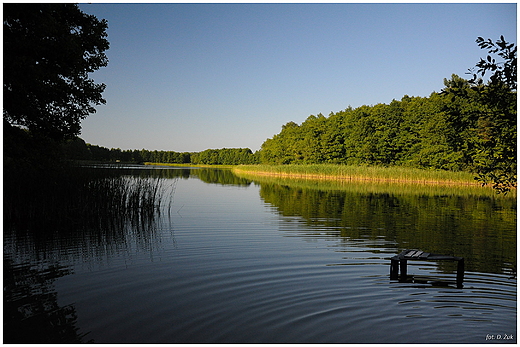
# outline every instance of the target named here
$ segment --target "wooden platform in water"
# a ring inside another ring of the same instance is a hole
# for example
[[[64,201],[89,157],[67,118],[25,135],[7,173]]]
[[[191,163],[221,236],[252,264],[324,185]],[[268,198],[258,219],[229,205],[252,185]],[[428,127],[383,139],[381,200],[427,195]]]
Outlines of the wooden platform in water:
[[[407,278],[407,260],[437,260],[456,261],[458,262],[457,269],[457,281],[456,279],[457,288],[462,288],[464,273],[464,258],[455,256],[445,255],[423,252],[422,250],[414,249],[408,249],[395,256],[390,258],[391,262],[390,269],[390,279],[400,279],[405,282]],[[399,270],[401,271],[401,275],[399,277]]]

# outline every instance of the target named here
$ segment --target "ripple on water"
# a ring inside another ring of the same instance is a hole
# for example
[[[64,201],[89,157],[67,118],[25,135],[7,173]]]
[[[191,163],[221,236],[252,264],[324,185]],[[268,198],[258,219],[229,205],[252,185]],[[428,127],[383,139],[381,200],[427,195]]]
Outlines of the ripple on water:
[[[306,218],[299,216],[283,216],[274,208],[260,202],[258,191],[205,184],[198,181],[188,181],[189,187],[179,183],[172,215],[168,225],[161,226],[152,237],[138,239],[139,233],[129,234],[115,244],[107,245],[102,242],[83,243],[79,240],[68,240],[57,246],[62,262],[70,265],[71,272],[54,281],[59,305],[74,305],[82,332],[92,332],[88,337],[99,343],[394,343],[484,343],[488,334],[516,334],[516,280],[504,275],[467,271],[462,290],[441,283],[454,280],[455,274],[431,262],[409,263],[409,273],[417,281],[403,284],[389,279],[389,256],[397,254],[398,237],[391,233],[381,237],[383,219],[374,227],[370,227],[374,214],[356,224],[354,216],[341,227],[318,225],[330,222],[330,218]],[[399,245],[408,244],[407,234],[403,233]],[[62,257],[69,252],[80,255],[76,257]],[[350,213],[347,207],[342,213]]]

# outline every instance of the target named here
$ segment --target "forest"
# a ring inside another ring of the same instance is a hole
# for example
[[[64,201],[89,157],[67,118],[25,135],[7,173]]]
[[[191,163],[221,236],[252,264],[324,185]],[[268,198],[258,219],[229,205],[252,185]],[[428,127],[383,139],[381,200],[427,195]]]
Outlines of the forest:
[[[284,125],[281,132],[263,143],[260,153],[261,162],[265,164],[305,164],[330,163],[360,165],[365,164],[386,166],[391,165],[458,171],[474,171],[478,155],[479,143],[497,135],[507,136],[513,146],[515,142],[516,94],[511,95],[511,102],[503,112],[511,119],[510,128],[500,128],[485,116],[491,112],[485,104],[479,102],[479,92],[472,89],[468,81],[454,74],[450,80],[445,80],[446,89],[457,89],[459,94],[438,93],[434,92],[428,97],[411,97],[406,95],[400,100],[394,100],[390,103],[359,107],[354,109],[350,107],[326,117],[321,114],[309,116],[301,125],[291,122]]]
[[[492,183],[495,188],[508,190],[516,187],[517,100],[516,45],[505,40],[503,36],[495,41],[478,37],[476,43],[489,54],[469,70],[470,80],[454,75],[444,80],[444,89],[427,96],[404,96],[387,104],[365,105],[355,108],[349,107],[336,113],[311,115],[300,124],[291,121],[282,126],[281,131],[265,141],[257,153],[248,148],[207,149],[200,152],[183,152],[136,149],[131,150],[111,149],[86,143],[79,137],[81,120],[96,109],[92,106],[106,103],[101,95],[105,88],[104,84],[94,84],[92,80],[84,81],[90,88],[81,99],[76,98],[75,76],[86,76],[82,69],[70,71],[71,77],[64,76],[63,65],[68,63],[59,61],[51,68],[36,64],[31,75],[16,64],[27,55],[38,61],[40,55],[46,52],[47,47],[35,41],[34,48],[44,52],[22,51],[17,48],[21,41],[32,37],[16,23],[23,19],[30,28],[36,17],[26,16],[28,11],[47,11],[54,21],[64,17],[58,13],[77,13],[79,22],[75,26],[90,25],[96,27],[95,40],[81,37],[69,38],[90,43],[82,50],[74,51],[75,57],[81,63],[85,58],[85,49],[96,58],[82,62],[92,71],[109,64],[104,52],[109,46],[106,32],[107,22],[80,12],[77,6],[44,6],[40,9],[8,5],[8,15],[4,21],[9,49],[6,58],[9,73],[4,80],[4,91],[10,100],[27,98],[26,89],[30,87],[35,97],[25,102],[11,102],[4,104],[4,165],[14,166],[29,162],[38,167],[44,160],[52,164],[60,158],[77,160],[226,165],[253,164],[283,165],[290,164],[326,164],[396,166],[424,169],[471,172],[482,184]],[[47,99],[49,83],[43,81],[33,82],[32,77],[45,74],[40,69],[60,82],[63,105]],[[65,107],[70,111],[52,121]],[[66,39],[61,45],[69,45]],[[63,35],[70,34],[68,28]]]
[[[445,88],[439,92],[434,92],[428,97],[403,96],[400,100],[394,100],[388,104],[365,105],[355,108],[350,108],[325,116],[321,114],[311,115],[299,125],[292,121],[282,126],[281,132],[266,140],[255,154],[248,148],[207,149],[201,152],[187,152],[110,149],[95,145],[87,144],[79,138],[67,142],[64,147],[67,158],[106,161],[204,164],[224,165],[259,164],[281,165],[290,164],[325,164],[396,166],[454,171],[464,171],[478,174],[485,167],[491,167],[496,176],[513,172],[516,176],[516,91],[506,90],[502,92],[499,105],[490,104],[482,89],[490,88],[483,85],[476,89],[469,80],[453,75],[450,80],[444,79]]]
[[[320,114],[310,116],[299,125],[292,121],[282,126],[281,132],[266,140],[255,154],[248,148],[207,149],[201,152],[187,152],[109,149],[85,143],[79,138],[67,142],[65,149],[69,158],[109,161],[235,165],[242,164],[330,164],[396,166],[454,171],[464,171],[478,174],[485,167],[491,167],[497,176],[513,171],[516,176],[516,91],[506,89],[501,91],[499,103],[489,103],[489,86],[482,85],[477,88],[471,82],[453,74],[451,79],[444,79],[445,88],[439,92],[434,92],[428,97],[411,97],[406,95],[387,104],[365,105],[355,108],[349,107],[344,110],[324,116]]]
[[[64,156],[73,160],[109,161],[116,162],[141,163],[149,162],[160,163],[194,164],[217,165],[258,164],[259,153],[254,153],[248,148],[233,148],[209,149],[199,152],[184,152],[149,150],[144,149],[138,150],[122,150],[118,148],[108,148],[87,143],[79,137],[71,140],[66,141],[63,146]]]

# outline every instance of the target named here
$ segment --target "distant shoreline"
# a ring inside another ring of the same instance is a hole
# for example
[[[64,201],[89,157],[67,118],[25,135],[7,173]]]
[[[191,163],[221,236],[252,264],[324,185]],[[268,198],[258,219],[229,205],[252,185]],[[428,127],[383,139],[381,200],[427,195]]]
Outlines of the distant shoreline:
[[[235,173],[239,173],[250,176],[273,177],[277,177],[291,179],[297,179],[327,181],[350,181],[381,182],[401,184],[442,185],[480,187],[486,189],[492,189],[492,185],[490,184],[484,186],[475,180],[473,174],[466,172],[454,172],[438,170],[428,170],[412,168],[398,167],[361,166],[330,164],[310,164],[264,165],[260,164],[254,165],[219,165],[180,163],[165,163],[145,162],[144,165],[167,166],[194,168],[207,168],[230,169]]]
[[[196,168],[196,167],[205,168],[212,168],[227,169],[231,169],[237,166],[238,165],[224,165],[202,164],[180,163],[162,163],[150,162],[146,162],[142,164],[144,165],[161,166],[187,167],[191,167]]]

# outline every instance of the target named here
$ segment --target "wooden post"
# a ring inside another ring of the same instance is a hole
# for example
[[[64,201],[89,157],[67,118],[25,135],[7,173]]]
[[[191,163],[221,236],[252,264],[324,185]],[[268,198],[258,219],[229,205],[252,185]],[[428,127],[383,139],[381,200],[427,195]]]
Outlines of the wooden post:
[[[391,258],[390,273],[390,278],[391,280],[395,280],[398,279],[399,264],[399,260]]]
[[[407,277],[407,260],[401,258],[400,263],[401,281],[406,281]]]
[[[464,258],[463,258],[459,260],[457,266],[457,288],[461,288],[463,287],[464,273],[465,269]]]

